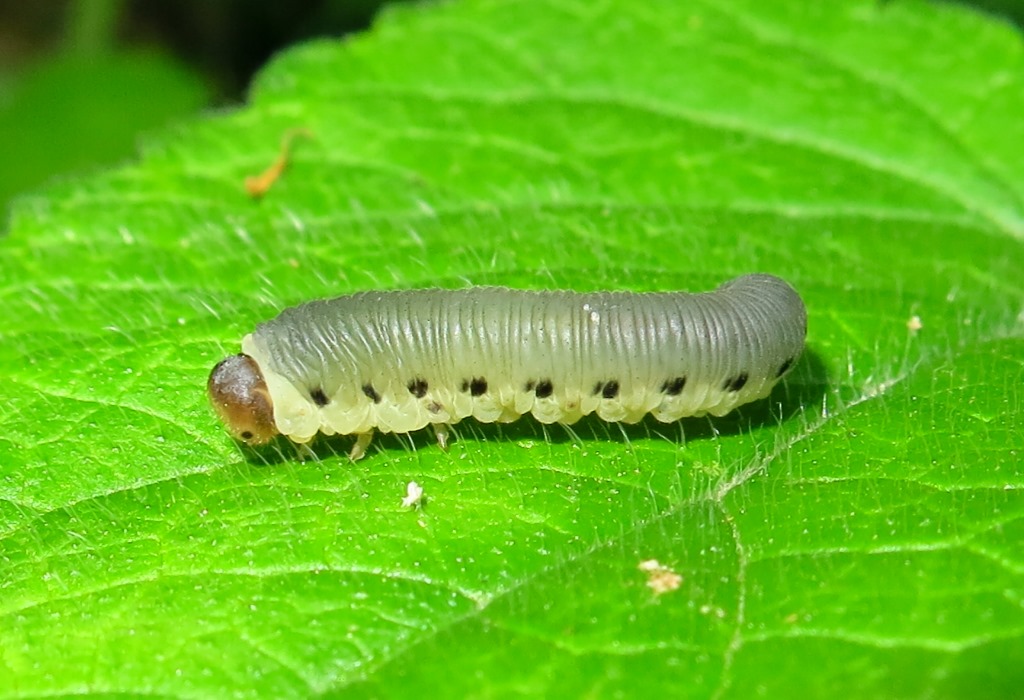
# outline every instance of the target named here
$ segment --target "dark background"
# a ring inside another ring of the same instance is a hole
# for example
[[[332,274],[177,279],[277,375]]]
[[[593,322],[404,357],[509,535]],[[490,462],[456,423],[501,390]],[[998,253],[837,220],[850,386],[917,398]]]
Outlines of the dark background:
[[[221,100],[240,100],[252,75],[276,50],[302,39],[317,36],[339,36],[368,27],[382,0],[0,0],[0,72],[15,70],[49,53],[74,48],[85,52],[107,50],[121,46],[159,46],[207,78],[214,95]]]

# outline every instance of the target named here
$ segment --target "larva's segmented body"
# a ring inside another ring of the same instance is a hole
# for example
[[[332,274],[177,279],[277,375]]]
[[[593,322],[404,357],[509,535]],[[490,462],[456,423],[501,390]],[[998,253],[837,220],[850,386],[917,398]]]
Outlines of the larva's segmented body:
[[[484,422],[509,422],[529,412],[543,423],[571,423],[592,412],[609,421],[638,422],[647,412],[665,423],[696,414],[724,415],[740,404],[765,397],[803,351],[807,315],[801,298],[786,282],[769,275],[747,275],[727,283],[710,293],[536,292],[496,288],[370,292],[307,303],[286,310],[242,340],[243,354],[228,358],[214,369],[209,385],[212,401],[237,438],[259,444],[280,432],[299,444],[310,441],[317,433],[361,435],[352,457],[361,456],[373,431],[408,432],[433,424],[443,445],[446,426],[470,416]]]

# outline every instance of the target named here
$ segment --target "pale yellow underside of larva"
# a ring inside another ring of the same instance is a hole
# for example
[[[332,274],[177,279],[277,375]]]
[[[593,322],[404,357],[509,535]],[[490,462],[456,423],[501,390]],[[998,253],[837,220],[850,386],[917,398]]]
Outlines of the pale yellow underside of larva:
[[[578,387],[567,386],[554,376],[556,390],[549,397],[540,398],[512,379],[491,375],[487,393],[476,397],[453,386],[439,386],[432,383],[426,396],[418,399],[408,391],[404,378],[378,378],[373,384],[383,399],[378,404],[362,394],[357,386],[333,396],[329,404],[321,408],[288,380],[272,370],[265,354],[250,334],[242,340],[242,351],[254,359],[260,367],[273,402],[275,424],[281,433],[297,443],[308,443],[318,432],[327,435],[368,433],[373,431],[405,433],[421,429],[430,424],[454,424],[470,416],[481,422],[511,422],[528,413],[540,422],[571,424],[592,413],[609,422],[637,423],[649,412],[661,422],[673,422],[687,416],[725,415],[738,406],[767,396],[776,382],[752,379],[741,391],[725,391],[719,383],[688,384],[684,393],[669,397],[656,386],[623,389],[615,398],[607,399]]]

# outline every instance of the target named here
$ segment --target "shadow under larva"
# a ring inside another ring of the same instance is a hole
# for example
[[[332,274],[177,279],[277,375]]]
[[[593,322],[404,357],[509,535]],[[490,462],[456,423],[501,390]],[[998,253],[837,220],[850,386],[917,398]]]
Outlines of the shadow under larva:
[[[768,274],[741,276],[705,293],[667,292],[663,293],[530,291],[493,287],[366,292],[311,302],[287,309],[242,339],[242,352],[217,363],[208,380],[208,393],[216,411],[234,438],[252,446],[265,445],[281,434],[302,447],[319,435],[355,435],[350,459],[363,457],[375,432],[410,433],[431,425],[440,447],[446,448],[451,426],[471,416],[481,423],[511,423],[529,412],[539,423],[572,425],[587,416],[632,427],[647,419],[669,424],[689,416],[725,416],[739,406],[765,399],[798,362],[804,349],[807,319],[804,303],[789,283]],[[618,432],[625,440],[639,427]]]

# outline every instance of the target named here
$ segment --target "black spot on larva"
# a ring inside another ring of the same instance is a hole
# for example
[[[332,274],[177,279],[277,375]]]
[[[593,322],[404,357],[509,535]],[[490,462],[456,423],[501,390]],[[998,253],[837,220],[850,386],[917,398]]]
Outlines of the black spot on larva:
[[[310,397],[318,407],[324,407],[329,403],[329,399],[321,387],[316,387],[310,391]]]
[[[460,385],[460,390],[463,392],[468,392],[470,389],[470,385],[471,383],[469,379],[463,379]]]
[[[727,378],[723,384],[723,390],[734,392],[741,390],[747,382],[749,377],[747,373],[743,372],[733,378]]]
[[[686,383],[686,378],[683,376],[672,378],[664,381],[661,387],[662,392],[670,396],[678,396],[683,390]]]
[[[776,378],[780,377],[792,366],[793,362],[793,358],[789,358],[781,365],[777,371]]]
[[[488,385],[485,378],[474,378],[470,384],[470,392],[472,396],[480,396],[487,392]]]
[[[422,398],[426,395],[428,388],[428,383],[424,378],[417,377],[409,381],[407,385],[408,391],[417,398]]]
[[[528,392],[533,391],[536,386],[536,381],[530,380],[525,383],[524,387],[524,391]]]
[[[592,396],[600,395],[604,386],[603,382],[599,381],[594,384],[592,391]]]
[[[537,398],[547,398],[551,396],[553,392],[553,385],[551,381],[552,380],[544,379],[536,383],[535,394]]]
[[[442,405],[438,402],[432,400],[427,406],[428,411],[434,414],[438,413],[443,409]]]
[[[369,383],[362,385],[362,392],[375,403],[381,403],[381,397],[374,387]]]
[[[615,380],[609,380],[604,386],[602,393],[602,397],[606,399],[612,399],[617,396],[620,388],[619,382]]]
[[[253,433],[250,431],[244,431],[240,433],[240,437],[244,440],[249,440],[253,438]]]

